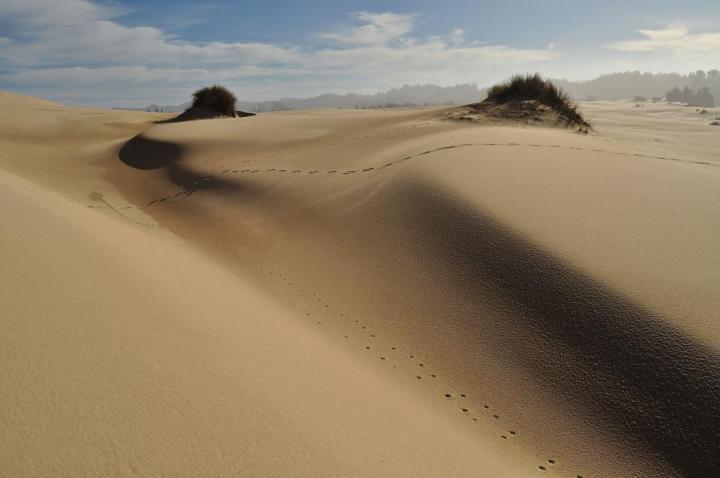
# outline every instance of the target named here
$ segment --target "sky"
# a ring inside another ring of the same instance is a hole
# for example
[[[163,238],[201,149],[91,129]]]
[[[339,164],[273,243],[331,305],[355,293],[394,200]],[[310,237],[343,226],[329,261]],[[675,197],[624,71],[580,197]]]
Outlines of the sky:
[[[581,80],[616,71],[686,72],[720,68],[720,1],[716,0],[602,0],[443,0],[350,1],[334,0],[214,0],[209,2],[182,0],[0,0],[0,90],[8,90],[73,104],[138,107],[150,104],[177,104],[187,101],[194,89],[216,83],[229,87],[242,100],[263,100],[287,97],[307,97],[325,93],[373,93],[406,84],[436,84],[445,86],[466,83],[488,86],[514,73],[539,72],[549,77]]]

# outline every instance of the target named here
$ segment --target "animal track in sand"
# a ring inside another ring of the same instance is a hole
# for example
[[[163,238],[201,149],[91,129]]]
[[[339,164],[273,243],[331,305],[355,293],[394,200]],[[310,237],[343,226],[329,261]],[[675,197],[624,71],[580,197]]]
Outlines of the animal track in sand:
[[[220,174],[252,174],[264,172],[273,174],[296,173],[304,173],[308,175],[313,175],[317,173],[348,175],[358,173],[371,173],[377,170],[389,167],[411,159],[422,157],[438,151],[470,147],[517,147],[554,148],[602,153],[614,155],[671,161],[708,166],[720,167],[720,163],[682,158],[677,158],[640,153],[604,150],[597,148],[586,148],[553,144],[544,145],[535,143],[522,144],[513,142],[497,143],[465,143],[440,147],[418,153],[390,162],[379,168],[372,167],[361,170],[309,170],[295,169],[291,171],[276,168],[258,169],[245,169],[241,170],[235,169],[223,169]],[[179,200],[186,198],[198,191],[203,184],[211,183],[215,181],[214,177],[208,176],[194,182],[191,186],[177,191],[173,194],[154,199],[136,206],[123,206],[119,207],[111,206],[85,205],[97,209],[114,209],[127,208],[127,209],[148,207],[167,202],[173,197]],[[256,159],[243,161],[255,161]]]
[[[386,363],[394,369],[398,369],[398,365],[392,362],[392,357],[382,352],[383,348],[381,344],[374,346],[370,344],[361,342],[365,351],[373,352],[377,349],[379,353],[375,356],[379,362]],[[320,309],[321,316],[325,318],[335,318],[335,322],[344,323],[345,327],[354,325],[359,326],[361,330],[366,330],[367,326],[358,319],[347,320],[345,313],[336,313],[330,316],[322,313],[324,309]],[[479,423],[481,418],[472,412],[472,407],[464,404],[456,408],[460,414],[468,417],[473,424]],[[322,304],[325,300],[319,294],[309,292],[304,288],[294,287],[292,291],[303,295],[312,296],[313,302]],[[512,442],[511,438],[517,437],[518,433],[515,428],[504,431],[500,431],[496,437],[508,443]],[[468,400],[468,395],[463,392],[458,393],[444,392],[442,395],[444,399],[449,401],[462,400]],[[420,387],[437,387],[440,382],[435,381],[431,382],[426,381],[422,375],[414,375],[416,381]],[[428,368],[426,361],[415,361],[416,354],[408,354],[407,357],[413,361],[404,367],[407,372],[409,366]],[[538,465],[539,472],[548,472],[548,466],[556,466],[556,458],[548,458],[545,464]],[[292,281],[281,272],[275,275],[284,283],[291,287]],[[361,339],[377,339],[377,333],[361,332]],[[315,320],[316,325],[323,328],[328,328],[327,321],[321,320]],[[495,413],[488,416],[497,422],[502,422],[500,414]],[[385,348],[386,352],[397,351],[398,346],[390,346]],[[484,411],[489,411],[491,406],[486,403],[481,406]],[[314,314],[307,310],[306,316],[310,317]],[[437,374],[433,373],[428,376],[437,379]],[[350,335],[344,334],[343,339],[350,339]],[[582,478],[583,475],[576,474],[574,478]],[[272,271],[267,271],[267,275],[273,275]],[[329,325],[332,327],[332,320]],[[324,304],[326,308],[329,304]]]

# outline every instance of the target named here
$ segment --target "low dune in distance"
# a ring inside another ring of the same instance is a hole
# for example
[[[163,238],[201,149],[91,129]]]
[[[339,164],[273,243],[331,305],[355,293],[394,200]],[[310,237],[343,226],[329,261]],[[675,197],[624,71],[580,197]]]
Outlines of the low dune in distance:
[[[524,121],[455,121],[455,109],[321,110],[269,113],[251,117],[164,123],[168,115],[72,107],[0,92],[0,207],[7,222],[0,237],[3,277],[0,287],[0,348],[5,366],[0,371],[0,468],[13,476],[556,476],[560,477],[707,476],[720,475],[720,325],[720,249],[716,246],[720,215],[720,135],[705,117],[691,108],[660,104],[637,108],[630,102],[592,102],[580,106],[595,128],[587,135]]]

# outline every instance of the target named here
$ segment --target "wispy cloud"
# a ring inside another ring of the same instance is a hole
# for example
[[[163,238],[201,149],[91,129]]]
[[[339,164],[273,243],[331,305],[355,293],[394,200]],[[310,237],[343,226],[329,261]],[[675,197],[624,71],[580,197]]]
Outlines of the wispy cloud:
[[[155,27],[126,27],[112,20],[120,13],[117,8],[102,7],[83,0],[26,0],[19,2],[0,0],[0,19],[15,26],[20,32],[14,40],[13,47],[0,50],[0,59],[10,65],[27,66],[76,63],[87,66],[94,64],[113,65],[133,63],[143,65],[175,65],[197,63],[230,63],[241,64],[298,61],[300,57],[295,49],[263,43],[230,43],[220,42],[192,43],[183,41]]]
[[[678,53],[711,53],[715,55],[720,54],[720,32],[690,33],[684,24],[675,24],[659,30],[647,29],[642,29],[638,31],[642,38],[638,39],[615,42],[608,45],[611,49],[630,52],[650,52],[668,50]]]
[[[85,0],[0,0],[0,25],[7,25],[5,37],[0,38],[0,79],[5,84],[20,85],[31,93],[79,102],[112,103],[121,100],[129,104],[141,104],[161,98],[169,102],[186,97],[190,90],[205,83],[221,81],[237,89],[240,96],[247,98],[277,89],[273,96],[310,94],[322,90],[381,88],[412,82],[449,83],[475,81],[485,73],[521,68],[557,57],[560,53],[554,48],[524,49],[466,41],[462,29],[456,29],[443,36],[421,37],[413,35],[418,15],[387,12],[356,12],[352,17],[356,24],[341,31],[317,34],[326,42],[324,47],[248,42],[189,42],[154,26],[124,26],[120,18],[128,10],[117,4],[110,6]]]
[[[364,11],[354,13],[354,18],[362,24],[346,31],[334,33],[320,33],[321,37],[333,40],[342,43],[353,45],[383,45],[393,40],[400,38],[409,33],[413,30],[415,20],[418,15],[412,14],[398,14],[390,12],[378,13],[374,13]]]

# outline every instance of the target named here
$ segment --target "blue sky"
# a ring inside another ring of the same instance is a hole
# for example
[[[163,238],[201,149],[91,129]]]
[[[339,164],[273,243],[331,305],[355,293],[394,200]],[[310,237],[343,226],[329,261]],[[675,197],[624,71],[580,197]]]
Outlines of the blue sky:
[[[587,79],[606,72],[629,70],[682,72],[720,67],[720,1],[585,1],[581,0],[453,1],[257,1],[117,0],[0,0],[0,88],[72,103],[112,106],[141,106],[151,103],[181,103],[198,87],[218,82],[232,88],[239,98],[252,100],[310,96],[327,92],[374,92],[405,84],[432,83],[444,85],[463,83],[490,84],[516,72],[540,72],[552,77]]]

